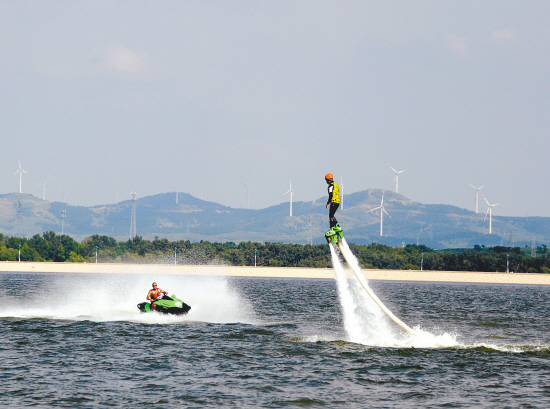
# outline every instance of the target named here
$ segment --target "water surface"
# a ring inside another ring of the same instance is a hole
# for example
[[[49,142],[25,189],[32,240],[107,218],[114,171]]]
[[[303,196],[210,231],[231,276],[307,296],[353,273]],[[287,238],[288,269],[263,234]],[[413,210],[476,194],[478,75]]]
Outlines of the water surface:
[[[350,305],[356,305],[350,321],[361,328],[348,328],[340,289],[334,280],[262,279],[232,279],[216,277],[32,274],[0,274],[0,293],[4,302],[0,307],[0,406],[17,407],[29,405],[72,407],[325,407],[329,408],[478,407],[550,407],[550,336],[548,330],[550,310],[550,288],[541,286],[489,285],[397,282],[370,282],[374,291],[395,314],[426,337],[416,340],[350,292]],[[152,281],[194,307],[186,318],[139,313],[136,304],[144,299]]]

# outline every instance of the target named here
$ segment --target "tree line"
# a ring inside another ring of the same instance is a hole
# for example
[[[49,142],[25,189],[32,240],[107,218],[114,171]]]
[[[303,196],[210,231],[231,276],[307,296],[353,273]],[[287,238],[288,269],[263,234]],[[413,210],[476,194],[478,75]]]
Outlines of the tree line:
[[[117,242],[114,238],[103,235],[89,236],[79,243],[69,236],[57,234],[51,231],[28,238],[11,237],[0,234],[0,261],[83,262],[95,262],[97,256],[98,262],[109,262],[132,263],[223,264],[241,266],[262,266],[332,268],[330,251],[326,244],[312,245],[277,243],[242,242],[238,244],[232,242],[214,243],[206,241],[192,242],[188,240],[170,241],[163,239],[145,240],[140,236],[124,241]],[[505,271],[508,262],[510,272],[550,273],[550,256],[546,251],[546,246],[541,247],[541,254],[534,257],[523,252],[519,247],[506,247],[500,246],[489,248],[477,246],[472,249],[457,249],[450,251],[438,251],[422,245],[408,245],[396,248],[381,244],[357,245],[350,242],[350,248],[359,261],[362,268],[387,269],[397,269],[453,271],[469,271],[500,272]]]

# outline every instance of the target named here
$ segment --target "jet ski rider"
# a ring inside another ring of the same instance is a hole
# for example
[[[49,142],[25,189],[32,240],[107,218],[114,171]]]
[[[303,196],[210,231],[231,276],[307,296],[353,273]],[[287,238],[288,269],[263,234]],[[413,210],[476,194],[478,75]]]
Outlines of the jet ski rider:
[[[152,286],[153,288],[148,292],[147,299],[151,303],[151,307],[155,310],[156,310],[156,306],[154,303],[157,299],[161,297],[162,293],[167,295],[169,294],[165,291],[157,287],[157,283],[153,281]]]

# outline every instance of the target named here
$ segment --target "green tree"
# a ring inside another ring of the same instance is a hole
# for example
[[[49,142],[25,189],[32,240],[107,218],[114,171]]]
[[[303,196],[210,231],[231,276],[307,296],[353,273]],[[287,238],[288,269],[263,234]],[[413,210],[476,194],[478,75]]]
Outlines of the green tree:
[[[59,244],[59,245],[56,249],[56,250],[53,262],[54,261],[59,262],[63,262],[67,260],[65,246],[64,248],[63,244]]]
[[[69,255],[69,258],[65,261],[68,262],[74,262],[81,263],[86,261],[82,255],[80,255],[73,251],[71,251]]]
[[[0,261],[16,261],[18,256],[18,250],[10,248],[8,248],[4,243],[0,243]]]
[[[35,249],[30,247],[28,243],[25,243],[21,248],[21,260],[24,261],[45,261]]]

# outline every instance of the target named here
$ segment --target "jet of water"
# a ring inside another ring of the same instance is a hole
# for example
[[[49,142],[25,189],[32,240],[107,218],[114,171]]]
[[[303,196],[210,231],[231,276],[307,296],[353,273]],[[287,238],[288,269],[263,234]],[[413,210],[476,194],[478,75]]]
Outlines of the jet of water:
[[[329,243],[337,286],[344,317],[344,326],[348,337],[348,341],[365,345],[399,347],[430,347],[453,346],[457,345],[456,340],[448,334],[437,336],[417,328],[409,334],[399,331],[382,310],[368,294],[362,286],[368,286],[368,280],[362,274],[357,260],[344,242],[344,251],[348,251],[346,258],[355,270],[360,274],[360,278],[353,275],[348,279],[334,245]],[[358,279],[363,279],[362,285]]]

